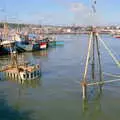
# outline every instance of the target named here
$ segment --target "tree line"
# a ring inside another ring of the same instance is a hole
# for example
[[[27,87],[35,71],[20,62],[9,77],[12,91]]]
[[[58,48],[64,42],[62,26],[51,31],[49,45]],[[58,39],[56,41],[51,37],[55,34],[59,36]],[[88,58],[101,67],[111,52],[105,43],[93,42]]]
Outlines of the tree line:
[[[21,28],[25,27],[29,27],[29,25],[28,24],[24,24],[12,23],[7,23],[10,29],[11,28],[19,28],[17,27]],[[1,22],[0,24],[0,28],[4,28],[4,23]]]

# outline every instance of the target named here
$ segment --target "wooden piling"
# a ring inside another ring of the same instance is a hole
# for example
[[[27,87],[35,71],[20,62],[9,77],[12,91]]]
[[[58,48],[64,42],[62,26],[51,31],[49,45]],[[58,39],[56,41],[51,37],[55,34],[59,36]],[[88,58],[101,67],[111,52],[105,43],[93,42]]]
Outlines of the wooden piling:
[[[87,98],[87,86],[86,82],[83,81],[81,84],[82,86],[82,96],[83,100],[86,100]]]

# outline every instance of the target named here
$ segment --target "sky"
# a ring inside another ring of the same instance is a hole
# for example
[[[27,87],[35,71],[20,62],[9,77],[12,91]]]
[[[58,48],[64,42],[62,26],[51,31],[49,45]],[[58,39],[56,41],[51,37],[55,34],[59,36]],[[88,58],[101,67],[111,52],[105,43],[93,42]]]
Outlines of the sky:
[[[53,25],[74,25],[72,24],[79,25],[94,25],[92,24],[99,25],[111,25],[111,24],[115,25],[119,25],[120,23],[120,0],[96,0],[96,13],[94,14],[92,14],[91,1],[93,0],[0,0],[0,21],[16,22],[23,23],[39,24],[44,25],[42,24]]]

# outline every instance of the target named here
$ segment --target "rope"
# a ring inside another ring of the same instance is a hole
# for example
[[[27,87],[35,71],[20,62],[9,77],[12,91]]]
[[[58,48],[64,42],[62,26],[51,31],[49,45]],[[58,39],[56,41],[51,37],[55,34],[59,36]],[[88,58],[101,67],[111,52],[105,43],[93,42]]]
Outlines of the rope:
[[[103,72],[103,74],[109,76],[113,77],[117,77],[120,78],[120,75],[110,74],[112,73],[107,73]]]
[[[96,34],[103,45],[108,52],[110,56],[111,56],[118,67],[120,67],[120,64],[116,57],[115,57],[111,51],[107,46],[103,40],[102,40],[98,34],[99,33]]]
[[[117,56],[118,55],[114,49],[110,46],[109,47],[111,48],[111,52],[115,55],[113,56]],[[108,45],[110,45],[109,39],[107,42]]]

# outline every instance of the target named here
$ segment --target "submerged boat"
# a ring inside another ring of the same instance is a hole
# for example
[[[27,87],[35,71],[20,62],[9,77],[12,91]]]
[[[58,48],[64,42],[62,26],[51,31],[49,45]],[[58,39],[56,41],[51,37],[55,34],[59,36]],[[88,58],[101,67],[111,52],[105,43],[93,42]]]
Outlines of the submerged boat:
[[[18,63],[17,59],[17,55],[16,52],[13,52],[11,55],[11,59],[12,63],[7,65],[3,67],[1,71],[4,73],[6,78],[21,80],[33,80],[39,78],[41,76],[41,72],[40,67],[39,65],[29,64],[28,62],[24,63]]]
[[[16,67],[12,65],[9,65],[4,68],[4,72],[6,76],[7,77],[12,79],[27,80],[38,79],[36,78],[40,77],[39,65],[34,66],[34,65],[25,64],[21,64]]]

